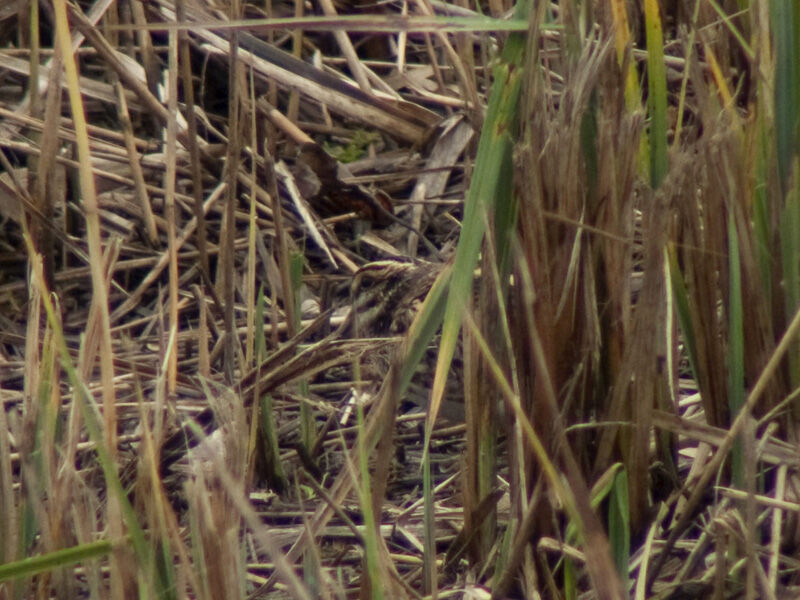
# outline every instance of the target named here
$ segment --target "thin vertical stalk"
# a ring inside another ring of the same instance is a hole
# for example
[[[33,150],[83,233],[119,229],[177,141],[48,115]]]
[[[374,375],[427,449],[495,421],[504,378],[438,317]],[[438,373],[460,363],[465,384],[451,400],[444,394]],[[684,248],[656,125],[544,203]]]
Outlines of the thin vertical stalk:
[[[652,188],[658,188],[666,175],[668,169],[667,154],[667,124],[666,111],[667,107],[666,74],[664,59],[663,36],[660,14],[657,0],[644,0],[646,39],[648,54],[648,111],[650,122],[649,135],[650,149],[650,180]]]

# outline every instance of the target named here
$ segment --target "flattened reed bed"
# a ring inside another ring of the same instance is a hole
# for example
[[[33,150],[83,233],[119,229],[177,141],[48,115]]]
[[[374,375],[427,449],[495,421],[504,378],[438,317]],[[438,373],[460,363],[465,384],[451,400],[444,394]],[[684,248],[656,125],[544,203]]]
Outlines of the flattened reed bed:
[[[796,160],[797,56],[785,39],[797,18],[788,6],[692,7],[534,3],[451,6],[437,1],[365,6],[321,1],[304,17],[309,5],[171,0],[39,4],[21,0],[0,8],[0,502],[0,596],[119,597],[419,597],[475,594],[496,597],[791,597],[796,591],[796,342],[798,292]]]

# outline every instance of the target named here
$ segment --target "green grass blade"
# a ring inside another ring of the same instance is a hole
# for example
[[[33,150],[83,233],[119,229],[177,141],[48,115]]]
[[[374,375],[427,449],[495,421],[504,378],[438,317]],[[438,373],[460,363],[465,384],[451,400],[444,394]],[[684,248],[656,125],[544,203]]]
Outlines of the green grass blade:
[[[403,394],[416,370],[417,366],[427,350],[429,344],[441,325],[445,309],[447,297],[447,290],[450,283],[452,268],[447,266],[435,281],[409,331],[407,338],[407,344],[404,350],[404,355],[398,377],[398,394]]]
[[[281,494],[288,486],[288,482],[285,476],[280,459],[278,439],[271,394],[264,394],[260,399],[260,409],[258,413],[258,425],[261,431],[256,435],[255,452],[260,453],[260,459],[263,460],[265,476],[271,488]],[[266,356],[266,341],[263,327],[258,327],[255,332],[254,341],[256,364],[260,363]],[[264,309],[266,301],[263,286],[260,286],[256,304],[255,317],[255,323],[264,323]]]
[[[578,579],[573,561],[569,557],[565,557],[563,565],[564,597],[568,600],[577,600],[578,596]]]
[[[770,222],[770,206],[768,188],[768,179],[772,138],[768,131],[762,102],[759,106],[757,120],[757,134],[753,196],[752,218],[755,243],[756,260],[761,278],[761,290],[764,295],[766,305],[771,306],[772,290],[770,283],[773,276],[774,268],[771,248],[773,232]],[[759,89],[763,89],[762,83]]]
[[[510,199],[498,200],[498,194],[511,194],[508,185],[521,87],[524,73],[523,64],[525,41],[523,35],[515,34],[509,37],[503,52],[501,62],[494,70],[494,80],[481,137],[479,143],[474,172],[465,205],[461,234],[456,252],[444,319],[441,342],[431,396],[428,420],[426,424],[425,445],[427,449],[435,419],[443,396],[446,379],[455,350],[468,297],[472,294],[473,273],[477,264],[488,221],[496,202],[511,203]],[[527,15],[528,8],[525,2],[517,4],[517,18]],[[501,212],[505,218],[511,221],[510,212]],[[504,249],[497,256],[503,256]]]
[[[591,491],[590,506],[595,509],[614,492],[619,473],[624,471],[623,463],[617,462],[610,466],[598,479],[593,486]],[[578,530],[578,523],[572,519],[567,526],[565,538],[568,544],[573,544],[579,541]]]
[[[365,435],[363,408],[359,405],[357,410],[358,424],[358,454],[360,477],[359,499],[361,504],[364,526],[364,547],[367,574],[371,587],[371,593],[370,597],[376,600],[381,600],[384,596],[384,587],[382,582],[380,564],[377,532],[370,485],[370,476],[368,464],[368,453]]]
[[[33,246],[30,236],[25,234],[25,240],[33,269],[33,277],[42,292],[41,297],[47,314],[48,322],[54,333],[54,340],[61,359],[61,365],[67,374],[70,383],[75,391],[74,395],[82,413],[90,439],[95,445],[95,450],[110,494],[114,494],[119,503],[124,521],[129,533],[129,538],[141,567],[147,569],[153,566],[152,554],[132,506],[119,478],[117,467],[106,447],[92,394],[79,376],[66,343],[60,321],[47,290],[42,269],[42,264]]]
[[[625,0],[610,0],[611,11],[614,27],[615,46],[618,65],[622,68],[626,68],[625,77],[625,101],[628,111],[639,111],[641,100],[641,93],[635,64],[631,57],[632,39]]]
[[[424,535],[423,540],[423,594],[428,595],[433,594],[437,586],[436,557],[436,545],[435,516],[433,486],[431,478],[430,459],[430,454],[426,452],[423,456],[422,470],[423,478]]]
[[[626,471],[622,468],[616,475],[613,481],[613,487],[610,495],[608,524],[610,545],[613,559],[623,582],[628,581],[628,575],[630,551],[630,513],[628,499],[628,480]]]
[[[780,231],[782,265],[783,269],[783,287],[785,308],[787,319],[793,315],[800,303],[800,270],[798,266],[800,259],[800,238],[797,234],[800,229],[800,185],[795,185],[787,194],[781,220]],[[800,382],[800,342],[794,342],[789,350],[789,374],[792,387],[796,388]]]
[[[644,0],[646,39],[648,54],[647,64],[648,68],[648,113],[650,124],[649,130],[650,154],[650,180],[652,188],[658,188],[666,175],[668,169],[667,150],[667,114],[666,70],[664,60],[662,27],[657,0]]]
[[[699,369],[699,359],[694,327],[692,319],[688,292],[685,281],[679,267],[677,255],[673,246],[668,251],[668,266],[671,286],[674,296],[674,304],[680,329],[683,335],[684,343],[693,375],[700,384],[703,374]]]
[[[113,543],[109,540],[100,540],[38,556],[26,558],[21,560],[0,565],[0,582],[34,575],[40,573],[51,571],[58,568],[108,555],[113,550]]]
[[[774,111],[775,124],[774,131],[777,154],[777,166],[781,185],[786,186],[791,170],[793,159],[797,150],[798,127],[800,116],[797,108],[800,97],[800,78],[798,62],[800,55],[796,46],[800,43],[798,36],[800,29],[795,22],[799,11],[795,3],[781,0],[772,0],[771,5],[772,29],[774,41],[775,57]]]
[[[317,16],[217,21],[187,24],[155,23],[143,26],[145,30],[160,31],[190,29],[204,26],[216,30],[242,30],[256,32],[300,29],[306,31],[338,31],[378,33],[398,33],[402,32],[427,33],[484,32],[518,32],[527,30],[527,24],[516,19],[502,20],[487,16],[426,16],[404,17],[392,15],[343,15],[333,17]],[[120,30],[131,28],[127,24],[111,28]]]
[[[294,251],[290,255],[290,276],[294,306],[293,314],[295,321],[293,325],[293,331],[299,331],[301,326],[301,314],[300,310],[301,298],[302,275],[305,258],[302,252]],[[301,442],[310,451],[316,436],[314,416],[311,405],[303,401],[300,406]],[[308,381],[302,380],[299,384],[299,390],[302,397],[308,397]]]
[[[735,220],[734,212],[731,208],[728,215],[729,265],[729,276],[730,286],[728,304],[729,330],[728,353],[728,396],[730,413],[733,418],[738,414],[745,400],[744,349],[744,338],[741,269],[740,265],[739,242]],[[732,451],[733,471],[733,480],[735,485],[739,487],[744,486],[744,474],[743,451],[741,440],[737,440]]]

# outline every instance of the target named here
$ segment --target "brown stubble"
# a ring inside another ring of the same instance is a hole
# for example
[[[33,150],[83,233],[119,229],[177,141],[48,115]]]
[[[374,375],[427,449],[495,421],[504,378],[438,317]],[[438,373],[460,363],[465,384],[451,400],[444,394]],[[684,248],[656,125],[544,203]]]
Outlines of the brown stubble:
[[[650,463],[650,444],[652,413],[657,398],[662,395],[666,372],[667,354],[670,350],[671,340],[667,340],[664,256],[669,218],[669,205],[666,195],[643,191],[644,219],[642,236],[644,241],[642,268],[642,288],[639,293],[628,336],[625,340],[625,349],[614,384],[604,402],[604,420],[615,423],[629,422],[632,427],[609,427],[602,430],[594,471],[599,472],[610,464],[617,445],[627,468],[631,526],[634,532],[643,527],[648,516],[648,467]]]
[[[466,453],[462,490],[464,506],[464,532],[470,539],[469,549],[471,562],[485,569],[485,562],[497,540],[497,517],[495,503],[487,501],[496,490],[500,436],[503,431],[503,425],[498,408],[502,401],[502,394],[497,385],[491,366],[482,354],[474,331],[467,326],[462,333],[464,395],[466,431]],[[500,364],[506,378],[510,381],[510,353],[508,349],[508,332],[502,325],[506,316],[499,305],[500,296],[507,297],[507,280],[502,284],[497,270],[493,239],[487,235],[481,265],[481,276],[467,310],[474,315],[482,337],[486,342],[495,360]]]
[[[194,215],[197,221],[197,228],[195,237],[199,255],[200,266],[205,274],[206,278],[210,278],[209,271],[209,262],[207,248],[207,236],[203,200],[202,172],[197,137],[197,120],[195,112],[194,85],[190,55],[190,46],[188,35],[185,31],[181,31],[178,38],[179,48],[179,59],[181,71],[181,80],[186,107],[185,111],[188,131],[188,147],[190,158]],[[176,13],[178,21],[185,21],[185,7],[184,0],[177,0],[176,5]]]
[[[213,438],[206,441],[207,448],[190,457],[189,461],[194,477],[185,487],[190,508],[190,517],[197,524],[198,544],[207,558],[205,578],[202,584],[209,598],[236,598],[241,596],[241,580],[244,568],[240,543],[240,533],[243,517],[233,496],[244,496],[248,437],[247,413],[240,398],[231,390],[220,386],[214,389],[206,388],[206,395],[219,421],[219,428],[215,434],[221,438],[215,444]]]
[[[621,92],[610,92],[602,83],[622,80],[607,43],[596,41],[587,45],[572,65],[558,65],[567,74],[563,84],[537,73],[528,80],[522,139],[515,161],[520,203],[518,228],[520,249],[515,267],[513,333],[522,404],[544,445],[564,468],[586,526],[584,542],[593,577],[606,578],[605,584],[597,579],[598,593],[614,595],[621,591],[612,583],[618,578],[608,559],[608,541],[582,494],[589,494],[586,478],[592,467],[598,434],[590,428],[566,434],[569,425],[590,423],[605,414],[612,374],[608,370],[619,363],[629,304],[632,218],[632,189],[641,119],[619,111]],[[594,148],[597,158],[597,179],[593,179],[587,169],[585,149],[581,146],[581,126],[593,93],[596,97],[597,135]],[[533,537],[545,535],[553,528],[553,516],[559,509],[554,503],[540,502],[538,522],[529,529]],[[525,468],[528,489],[511,488],[527,495],[539,474],[529,460]],[[531,455],[527,448],[512,463]],[[517,498],[518,511],[525,505]]]
[[[226,380],[230,383],[234,383],[237,348],[234,311],[235,285],[234,241],[236,232],[235,221],[235,208],[237,200],[238,180],[241,147],[242,105],[241,100],[247,96],[242,88],[242,79],[239,75],[242,68],[238,61],[239,40],[238,32],[232,32],[230,43],[230,53],[228,57],[228,102],[229,112],[226,169],[227,189],[225,215],[222,226],[220,253],[217,276],[218,294],[223,298],[225,330],[226,334],[224,369]],[[230,6],[230,17],[234,19],[240,16],[241,11],[238,0],[234,0]]]
[[[528,94],[529,107],[525,114],[529,115],[523,140],[517,156],[517,173],[520,197],[519,224],[521,259],[515,268],[528,270],[536,295],[532,306],[526,306],[525,297],[518,295],[515,304],[518,311],[531,310],[539,334],[555,389],[560,392],[568,388],[571,379],[590,367],[582,362],[597,355],[597,307],[585,305],[585,301],[598,293],[584,289],[587,284],[595,284],[595,275],[585,279],[595,267],[590,244],[580,224],[591,217],[585,205],[587,195],[581,160],[579,123],[588,98],[589,87],[568,87],[562,95],[560,106],[552,106],[543,82],[532,82]],[[535,381],[529,342],[530,331],[526,331],[525,319],[520,319],[519,327],[515,327],[517,352],[521,360],[519,368],[521,392],[525,408],[543,439],[548,440],[550,424],[542,422],[541,415],[548,414],[537,403],[542,396],[535,391],[539,384]],[[521,285],[514,288],[516,295],[523,291]]]
[[[624,111],[624,70],[606,63],[597,92],[597,146],[598,158],[596,187],[589,192],[588,224],[597,227],[587,241],[595,278],[587,288],[592,294],[586,301],[588,314],[596,317],[586,321],[596,323],[595,354],[585,363],[589,368],[584,381],[592,390],[585,394],[586,404],[581,419],[616,420],[612,415],[623,407],[637,406],[637,416],[626,414],[621,420],[634,420],[634,428],[589,430],[583,438],[584,448],[593,450],[586,456],[595,476],[605,471],[612,462],[612,446],[618,432],[627,440],[622,450],[627,466],[634,470],[628,472],[629,492],[633,492],[631,499],[632,523],[635,527],[643,522],[646,504],[649,425],[649,415],[656,388],[659,370],[663,365],[654,354],[659,344],[666,344],[662,317],[665,307],[662,258],[667,213],[663,201],[638,189],[636,185],[643,117],[640,113]],[[641,270],[642,288],[638,296],[648,295],[633,312],[632,301],[634,295],[633,272]],[[643,248],[635,242],[635,213],[638,208],[644,215]],[[637,390],[629,388],[630,375],[642,367],[642,379],[637,378]],[[631,364],[637,359],[647,363],[643,365]],[[644,398],[638,405],[634,395]],[[633,349],[637,344],[650,346]]]
[[[770,266],[772,279],[765,280],[759,268],[756,229],[750,222],[755,180],[758,127],[730,113],[721,113],[716,92],[708,88],[699,65],[695,61],[690,65],[691,83],[696,90],[697,112],[705,130],[683,153],[692,157],[690,179],[677,206],[679,218],[676,249],[686,283],[698,356],[695,374],[708,424],[727,428],[731,418],[728,402],[727,360],[729,280],[728,250],[730,244],[727,227],[729,213],[734,217],[738,239],[741,273],[746,379],[745,386],[750,386],[757,378],[775,347],[775,331],[782,331],[786,326],[783,306],[773,305],[772,298],[783,298],[781,265],[774,259]],[[779,225],[777,221],[781,208],[768,207],[769,228],[773,235],[766,251],[770,257],[780,256]],[[786,381],[778,377],[768,389],[766,404],[768,409],[786,394]],[[777,197],[777,182],[770,176],[766,197]]]
[[[63,167],[58,166],[56,160],[59,145],[58,136],[58,122],[62,90],[61,79],[61,55],[56,51],[53,58],[43,112],[44,121],[40,139],[41,151],[40,157],[29,161],[29,183],[33,184],[32,195],[46,220],[54,219],[56,206],[64,207],[66,194],[64,171]],[[32,238],[37,249],[42,255],[46,283],[51,290],[54,282],[56,245],[52,229],[48,223],[42,223],[35,219],[30,220]],[[37,102],[32,103],[32,114],[36,114],[34,110]]]

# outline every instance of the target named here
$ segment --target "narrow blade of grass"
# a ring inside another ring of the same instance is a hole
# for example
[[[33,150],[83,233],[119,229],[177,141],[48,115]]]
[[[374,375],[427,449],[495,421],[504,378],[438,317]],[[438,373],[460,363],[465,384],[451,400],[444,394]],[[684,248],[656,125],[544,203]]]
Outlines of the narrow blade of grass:
[[[46,554],[4,564],[0,564],[0,582],[30,576],[73,564],[106,556],[112,551],[114,544],[111,540],[98,540],[98,541],[67,548]]]
[[[440,347],[429,408],[429,418],[426,424],[425,445],[427,449],[436,416],[443,396],[446,380],[457,342],[468,297],[472,293],[473,275],[479,256],[490,214],[499,194],[509,195],[508,176],[512,153],[520,94],[524,72],[522,68],[525,45],[523,36],[517,34],[509,36],[503,51],[501,62],[494,70],[494,81],[476,159],[475,170],[465,204],[461,233],[454,261],[453,274],[448,294]],[[528,13],[527,2],[517,4],[517,18],[524,18]]]
[[[611,546],[612,556],[617,567],[619,574],[623,581],[627,582],[630,552],[630,513],[628,501],[628,478],[625,470],[621,469],[615,476],[609,504],[608,517],[609,542]]]
[[[729,266],[729,276],[730,286],[728,303],[729,333],[727,366],[728,370],[728,390],[730,414],[733,416],[737,415],[745,399],[744,350],[744,337],[741,275],[738,234],[736,228],[734,211],[730,209],[728,214]],[[732,451],[733,471],[733,482],[738,487],[742,487],[744,483],[744,474],[743,451],[741,440],[737,440]]]
[[[646,39],[648,54],[648,111],[650,122],[649,133],[650,149],[650,180],[652,188],[658,188],[666,175],[668,169],[667,152],[667,113],[666,72],[664,60],[663,35],[659,7],[657,0],[644,0]]]

